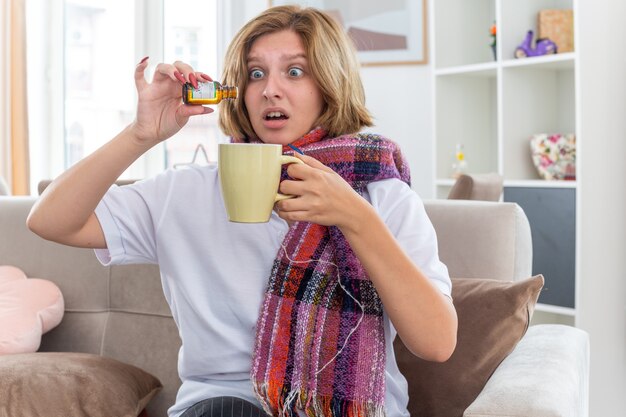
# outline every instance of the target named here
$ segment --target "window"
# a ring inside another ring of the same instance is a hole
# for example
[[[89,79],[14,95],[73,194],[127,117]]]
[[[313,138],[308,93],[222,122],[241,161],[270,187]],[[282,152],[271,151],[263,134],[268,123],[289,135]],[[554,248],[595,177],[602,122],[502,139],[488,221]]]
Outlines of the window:
[[[204,0],[190,0],[188,6],[181,8],[179,0],[165,0],[164,17],[164,59],[166,63],[180,60],[189,64],[195,69],[206,73],[215,79],[219,76],[218,69],[217,26],[217,15],[215,2],[208,2]],[[184,129],[165,143],[165,166],[172,167],[178,164],[191,162],[199,145],[205,150],[209,160],[217,160],[217,145],[221,140],[222,134],[218,127],[216,114],[192,118]],[[197,152],[196,162],[205,162],[203,152]]]
[[[88,1],[65,0],[64,55],[63,65],[64,81],[64,128],[65,168],[71,166],[115,136],[125,126],[133,120],[134,116],[136,98],[133,75],[135,56],[135,12],[134,3],[127,0]]]
[[[31,22],[28,35],[29,99],[32,189],[36,191],[36,184],[42,179],[53,178],[107,142],[134,119],[136,108],[136,93],[133,76],[135,65],[144,55],[150,55],[150,65],[145,76],[150,79],[157,63],[181,60],[214,77],[218,77],[218,55],[223,49],[217,43],[217,26],[218,0],[65,0],[50,2],[27,0],[27,12]],[[193,119],[182,132],[149,152],[132,165],[121,177],[143,179],[178,163],[190,161],[196,148],[200,143],[206,149],[211,159],[215,159],[217,142],[224,139],[217,126],[217,116],[212,116]]]

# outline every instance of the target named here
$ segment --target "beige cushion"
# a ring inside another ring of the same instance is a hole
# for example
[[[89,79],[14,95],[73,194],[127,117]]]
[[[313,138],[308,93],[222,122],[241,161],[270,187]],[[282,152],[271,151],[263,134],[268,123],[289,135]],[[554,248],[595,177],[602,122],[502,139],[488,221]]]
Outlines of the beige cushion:
[[[487,173],[483,174],[465,174],[460,176],[456,181],[449,192],[448,199],[476,200],[491,201],[499,201],[503,191],[503,177],[497,173]]]
[[[502,361],[515,347],[527,330],[533,310],[544,281],[543,276],[537,276],[517,282],[481,279],[452,279],[453,287],[452,294],[459,319],[458,338],[456,349],[451,358],[445,363],[428,362],[413,356],[402,343],[399,337],[395,339],[394,346],[399,368],[409,382],[409,411],[412,416],[445,417],[462,416],[463,412],[474,400],[482,390],[490,376]]]
[[[161,383],[153,376],[136,367],[108,358],[92,354],[76,353],[48,353],[38,352],[0,356],[0,416],[23,417],[48,416],[55,417],[137,417],[149,401],[161,388]]]

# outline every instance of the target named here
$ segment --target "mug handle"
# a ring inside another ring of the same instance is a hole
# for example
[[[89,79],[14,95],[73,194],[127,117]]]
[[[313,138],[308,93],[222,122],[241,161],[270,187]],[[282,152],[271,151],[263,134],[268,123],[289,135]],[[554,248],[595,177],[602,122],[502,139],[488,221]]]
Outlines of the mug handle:
[[[301,160],[293,156],[285,155],[281,155],[281,165],[292,163],[296,163],[303,164],[305,163]],[[277,193],[274,201],[276,202],[295,197],[294,195],[290,195],[279,193]]]

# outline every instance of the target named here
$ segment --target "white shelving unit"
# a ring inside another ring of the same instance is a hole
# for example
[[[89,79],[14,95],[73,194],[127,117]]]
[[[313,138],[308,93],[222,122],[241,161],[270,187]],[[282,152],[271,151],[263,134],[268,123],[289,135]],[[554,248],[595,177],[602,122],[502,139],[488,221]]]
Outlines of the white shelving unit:
[[[576,181],[547,181],[540,179],[530,158],[529,137],[536,133],[575,133],[579,144],[581,139],[576,129],[578,109],[576,102],[576,67],[577,53],[573,52],[520,59],[514,57],[515,48],[522,42],[528,30],[533,30],[536,38],[538,11],[545,9],[572,9],[576,18],[576,0],[436,0],[431,3],[431,47],[433,64],[435,179],[435,196],[445,199],[452,184],[452,166],[456,144],[463,143],[469,172],[479,173],[498,172],[504,175],[505,194],[519,195],[527,190],[531,193],[537,189],[541,198],[553,191],[563,190],[571,204],[570,211],[574,217],[571,233],[575,240],[576,193],[578,185]],[[539,303],[536,308],[538,321],[575,324],[576,310],[571,296],[572,303]],[[497,60],[493,54],[490,45],[489,29],[493,23],[497,23]],[[578,248],[564,255],[574,268]],[[574,288],[576,280],[573,275],[569,281]],[[550,281],[546,276],[546,288]]]

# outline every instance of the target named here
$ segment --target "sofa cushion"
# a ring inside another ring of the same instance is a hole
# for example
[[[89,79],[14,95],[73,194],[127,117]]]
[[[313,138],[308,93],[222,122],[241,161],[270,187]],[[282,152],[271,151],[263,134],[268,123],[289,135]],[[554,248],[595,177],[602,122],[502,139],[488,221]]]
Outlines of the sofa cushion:
[[[64,314],[64,298],[59,288],[51,281],[35,278],[27,278],[23,271],[13,266],[3,265],[0,269],[0,330],[0,355],[5,354],[35,352],[40,346],[42,334],[57,326],[61,321]]]
[[[538,296],[544,282],[542,274],[521,281],[511,282],[497,280],[452,278],[452,294],[458,317],[458,333],[456,349],[450,359],[443,363],[429,362],[416,357],[409,352],[398,337],[394,342],[396,357],[400,370],[409,382],[409,411],[412,416],[445,417],[460,417],[481,391],[491,375],[504,358],[510,354],[527,330]]]
[[[150,374],[136,367],[109,358],[91,354],[58,352],[52,353],[38,352],[0,356],[0,414],[15,417],[40,416],[88,417],[135,417],[139,415],[150,400],[162,387],[160,381]]]

